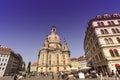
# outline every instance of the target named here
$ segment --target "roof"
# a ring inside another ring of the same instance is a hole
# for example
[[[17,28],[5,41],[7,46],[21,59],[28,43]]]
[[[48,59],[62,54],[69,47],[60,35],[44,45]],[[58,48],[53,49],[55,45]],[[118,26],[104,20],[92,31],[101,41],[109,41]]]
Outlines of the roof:
[[[11,51],[13,50],[9,48],[4,46],[0,46],[0,54],[3,54],[4,51],[4,54],[10,54],[15,51]]]
[[[38,64],[38,62],[33,62],[31,66],[37,66]]]

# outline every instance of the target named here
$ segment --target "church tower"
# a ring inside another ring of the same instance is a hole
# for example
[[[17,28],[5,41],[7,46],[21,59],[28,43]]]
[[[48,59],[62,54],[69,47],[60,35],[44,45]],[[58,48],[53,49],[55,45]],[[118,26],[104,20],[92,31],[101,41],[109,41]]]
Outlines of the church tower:
[[[68,48],[66,40],[64,40],[63,45],[63,47],[61,41],[61,40],[58,34],[57,35],[56,27],[53,25],[51,29],[51,33],[48,35],[47,35],[45,39],[42,47],[39,52],[38,57],[38,72],[53,72],[55,73],[61,71],[65,71],[70,70],[70,52]]]

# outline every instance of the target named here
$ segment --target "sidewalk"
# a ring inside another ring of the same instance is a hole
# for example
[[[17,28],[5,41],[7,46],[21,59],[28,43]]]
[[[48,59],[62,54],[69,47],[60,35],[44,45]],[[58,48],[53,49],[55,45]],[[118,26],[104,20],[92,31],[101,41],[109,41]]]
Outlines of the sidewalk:
[[[31,76],[29,79],[28,77],[23,79],[24,80],[54,80],[58,80],[57,76],[54,77],[54,79],[51,78],[53,77],[49,76]],[[4,76],[6,77],[0,77],[0,80],[13,80],[13,77],[9,76]],[[75,79],[78,80],[99,80],[101,79],[94,78],[92,79]],[[115,80],[115,78],[109,78],[109,79],[110,80]],[[70,79],[68,80],[75,80],[72,78]],[[108,80],[108,79],[104,79],[104,80]],[[61,78],[60,80],[62,80]],[[119,80],[120,80],[120,79],[119,78]]]

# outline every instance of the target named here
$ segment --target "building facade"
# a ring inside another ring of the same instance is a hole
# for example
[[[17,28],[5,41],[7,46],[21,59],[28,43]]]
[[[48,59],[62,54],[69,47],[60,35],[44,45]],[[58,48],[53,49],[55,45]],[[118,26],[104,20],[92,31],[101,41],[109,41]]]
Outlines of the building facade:
[[[97,15],[96,18],[90,20],[88,24],[84,41],[84,46],[85,54],[87,61],[88,65],[94,67],[95,70],[99,72],[101,71],[103,73],[108,72],[110,75],[112,70],[115,72],[116,70],[120,71],[120,14],[115,13],[111,15],[107,14],[101,15]]]
[[[42,47],[39,52],[38,57],[38,72],[57,72],[67,70],[69,70],[70,66],[70,52],[68,48],[66,40],[65,39],[62,46],[61,41],[61,40],[59,36],[56,31],[56,27],[54,26],[53,25],[51,31],[50,35],[46,36],[45,40]]]
[[[0,77],[7,75],[10,75],[18,72],[22,70],[24,70],[25,66],[24,65],[23,67],[24,63],[21,56],[19,55],[21,54],[17,54],[11,49],[6,47],[0,46]]]
[[[37,70],[38,62],[33,62],[30,67],[30,72],[37,72]]]
[[[85,56],[81,56],[78,58],[71,58],[71,70],[81,70],[81,68],[87,67],[87,62]]]
[[[78,70],[79,68],[79,62],[78,58],[71,58],[71,70]]]
[[[79,69],[86,67],[87,67],[87,63],[86,58],[85,56],[81,56],[78,58],[79,64]]]

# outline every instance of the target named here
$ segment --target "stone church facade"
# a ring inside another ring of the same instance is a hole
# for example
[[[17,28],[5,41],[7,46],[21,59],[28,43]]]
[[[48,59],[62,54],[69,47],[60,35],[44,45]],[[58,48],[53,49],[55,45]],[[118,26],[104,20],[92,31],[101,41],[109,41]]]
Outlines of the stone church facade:
[[[53,72],[55,73],[61,71],[65,71],[70,70],[70,51],[67,45],[67,43],[65,39],[64,38],[63,45],[61,44],[61,40],[59,36],[56,31],[56,27],[54,26],[52,26],[51,31],[51,33],[47,36],[46,37],[44,41],[43,45],[39,52],[38,57],[38,72]]]

